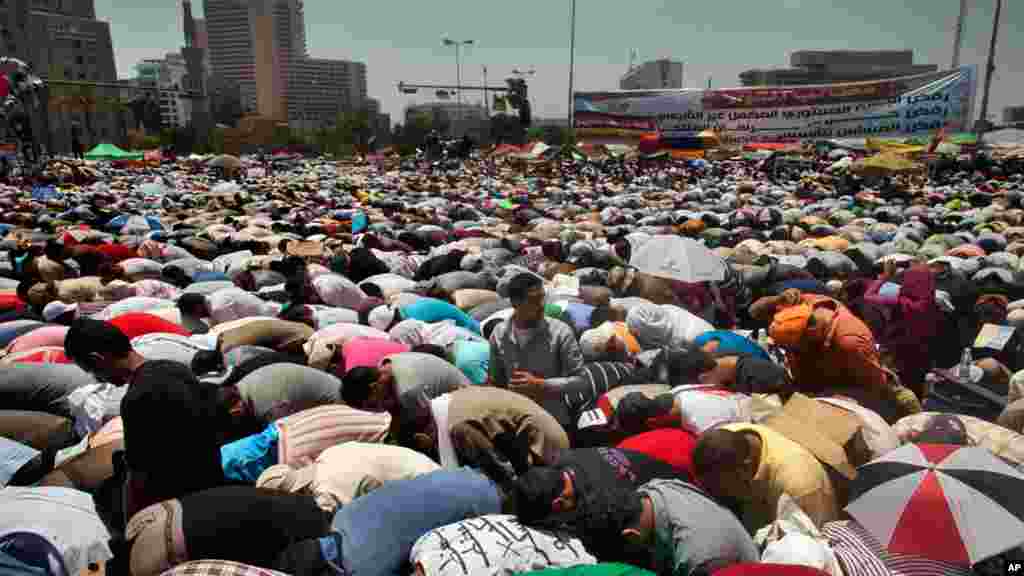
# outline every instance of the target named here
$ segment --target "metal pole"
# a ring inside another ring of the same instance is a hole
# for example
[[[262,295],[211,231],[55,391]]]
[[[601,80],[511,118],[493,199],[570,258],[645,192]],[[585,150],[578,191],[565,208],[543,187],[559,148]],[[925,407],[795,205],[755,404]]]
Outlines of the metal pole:
[[[955,30],[954,50],[951,69],[956,69],[960,67],[960,62],[962,43],[962,34],[968,6],[967,0],[960,0],[960,10]]]
[[[993,25],[993,29],[990,44],[986,69],[986,78],[978,126],[978,140],[980,145],[989,126],[988,119],[987,121],[989,107],[990,91],[995,69],[995,55],[1003,0],[995,0],[995,11]]]
[[[487,65],[482,65],[483,73],[484,95],[484,100],[486,117],[489,119],[490,117],[490,113],[488,96],[487,83]]]
[[[576,24],[576,0],[571,0],[570,42],[569,86],[568,93],[568,127],[571,134],[574,130],[574,64],[575,46]]]
[[[457,136],[462,118],[461,79],[461,41],[456,46],[457,74],[457,103],[456,124],[456,128],[453,132],[453,136]]]

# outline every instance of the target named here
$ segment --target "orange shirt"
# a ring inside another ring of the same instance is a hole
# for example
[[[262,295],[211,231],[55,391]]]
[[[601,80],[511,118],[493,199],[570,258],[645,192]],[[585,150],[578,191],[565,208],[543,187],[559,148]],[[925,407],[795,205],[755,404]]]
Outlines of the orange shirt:
[[[843,305],[834,299],[825,296],[806,294],[801,297],[803,303],[813,307],[829,307],[835,311],[835,316],[824,343],[807,347],[795,352],[787,352],[787,358],[797,390],[808,393],[816,393],[831,389],[849,387],[871,390],[880,390],[888,385],[888,376],[881,364],[875,340],[868,326]]]

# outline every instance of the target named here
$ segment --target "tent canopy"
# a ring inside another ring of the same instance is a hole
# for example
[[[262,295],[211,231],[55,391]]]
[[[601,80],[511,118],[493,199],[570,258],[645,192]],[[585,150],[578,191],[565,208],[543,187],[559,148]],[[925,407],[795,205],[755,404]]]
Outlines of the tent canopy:
[[[101,143],[85,154],[85,158],[89,160],[141,160],[144,154],[137,152],[127,152],[110,143]]]

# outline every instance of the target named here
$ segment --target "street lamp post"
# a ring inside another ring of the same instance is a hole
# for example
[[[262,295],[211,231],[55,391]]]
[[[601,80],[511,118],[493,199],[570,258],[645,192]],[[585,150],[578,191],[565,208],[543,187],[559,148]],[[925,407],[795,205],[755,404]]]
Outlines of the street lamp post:
[[[469,46],[474,44],[474,40],[452,40],[446,36],[441,39],[444,46],[454,46],[456,54],[457,74],[457,118],[456,125],[460,126],[463,117],[461,93],[461,48],[464,46]]]
[[[568,127],[570,134],[574,133],[574,65],[575,47],[576,25],[576,0],[571,0],[570,37],[570,53],[569,76],[568,105]]]

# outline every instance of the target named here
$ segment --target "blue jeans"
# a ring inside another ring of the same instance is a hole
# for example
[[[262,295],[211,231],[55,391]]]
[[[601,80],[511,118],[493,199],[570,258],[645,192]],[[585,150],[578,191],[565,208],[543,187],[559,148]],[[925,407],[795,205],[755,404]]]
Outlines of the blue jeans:
[[[334,534],[320,539],[323,558],[335,564],[343,574],[356,574],[360,576],[386,576],[407,574],[406,566],[413,545],[419,538],[433,529],[473,517],[501,513],[501,500],[497,486],[485,476],[469,468],[440,470],[411,479],[390,482],[337,511],[332,524]]]

